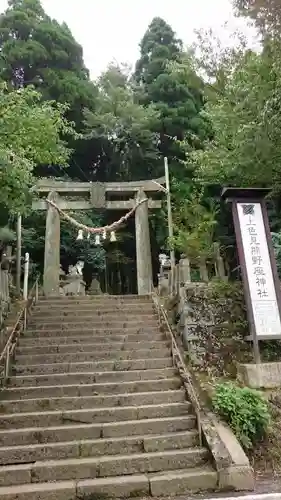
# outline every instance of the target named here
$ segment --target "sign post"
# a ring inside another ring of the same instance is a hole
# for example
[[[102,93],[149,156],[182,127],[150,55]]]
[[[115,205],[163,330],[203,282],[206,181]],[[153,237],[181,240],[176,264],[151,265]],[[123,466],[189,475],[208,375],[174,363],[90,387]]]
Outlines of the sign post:
[[[265,196],[270,193],[270,189],[249,188],[225,188],[222,192],[222,198],[227,202],[231,202],[239,259],[241,267],[251,336],[253,341],[255,362],[260,364],[259,340],[281,339],[281,303],[280,282],[277,271],[269,225],[265,200]]]

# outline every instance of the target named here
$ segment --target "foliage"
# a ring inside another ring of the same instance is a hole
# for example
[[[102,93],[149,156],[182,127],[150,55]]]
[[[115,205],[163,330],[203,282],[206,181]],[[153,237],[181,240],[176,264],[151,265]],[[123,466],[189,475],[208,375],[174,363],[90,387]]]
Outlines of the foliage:
[[[205,101],[205,85],[197,73],[191,53],[183,51],[182,44],[168,24],[160,18],[154,18],[141,42],[141,55],[132,79],[125,68],[111,65],[95,83],[91,82],[83,61],[83,52],[66,25],[51,19],[44,10],[39,0],[10,0],[8,8],[0,17],[0,46],[1,52],[0,79],[6,82],[10,97],[26,98],[26,104],[20,103],[25,114],[18,113],[12,106],[9,112],[10,118],[16,116],[13,142],[9,139],[9,147],[0,149],[0,159],[2,166],[0,182],[8,188],[0,193],[0,203],[15,212],[21,210],[28,203],[34,175],[41,176],[66,173],[65,179],[79,179],[83,181],[119,181],[157,177],[163,174],[163,155],[168,156],[176,212],[191,190],[194,172],[192,151],[200,149],[212,132],[212,124],[204,111]],[[43,263],[44,235],[43,216],[32,214],[25,222],[25,244],[36,261]],[[158,264],[157,253],[167,231],[163,213],[152,216],[152,252]],[[67,225],[62,224],[61,232],[62,248],[62,257],[68,255],[70,260],[81,254],[79,245]],[[103,267],[103,255],[98,255],[97,249],[83,247],[82,253],[94,266]],[[127,239],[121,242],[121,252],[128,259],[134,259],[134,243]],[[184,212],[182,208],[177,218],[183,234]],[[205,197],[201,196],[202,214],[206,208]],[[204,240],[207,232],[200,227],[200,235]],[[81,135],[73,135],[73,126]],[[96,220],[91,213],[90,217],[93,225]],[[28,88],[31,83],[35,90]],[[3,135],[8,133],[3,127]]]
[[[159,155],[157,148],[157,138],[153,130],[158,115],[152,106],[145,107],[135,102],[133,89],[128,80],[128,76],[120,67],[110,66],[106,72],[102,74],[97,83],[99,91],[95,111],[85,110],[85,139],[94,139],[100,151],[94,168],[100,173],[99,180],[125,180],[142,179],[153,176],[154,165]]]
[[[259,344],[260,351],[263,362],[280,362],[281,356],[281,342],[278,340],[268,340],[266,341],[260,341]]]
[[[265,38],[262,51],[257,53],[247,49],[247,44],[243,36],[236,35],[237,45],[229,48],[221,45],[211,32],[201,32],[199,36],[200,50],[204,52],[199,58],[194,55],[197,71],[207,77],[208,84],[204,87],[207,102],[203,111],[207,116],[212,128],[210,136],[204,141],[201,148],[189,153],[186,166],[193,162],[197,184],[205,186],[205,193],[209,192],[218,197],[224,185],[244,187],[273,187],[275,192],[270,207],[270,220],[276,232],[280,231],[280,177],[280,115],[280,43],[278,39]],[[215,237],[224,246],[229,272],[233,269],[237,269],[237,258],[231,212],[228,207],[221,204],[219,212],[216,217],[217,222]]]
[[[105,256],[104,248],[95,246],[93,237],[89,240],[85,239],[77,241],[77,229],[68,222],[62,219],[61,224],[61,262],[66,271],[69,265],[75,264],[78,260],[82,260],[88,264],[91,269],[103,269],[105,264],[104,260]],[[23,243],[24,251],[29,252],[32,260],[36,262],[41,262],[41,268],[44,260],[45,232],[46,215],[38,212],[32,212],[23,222]],[[101,218],[93,212],[82,212],[76,211],[70,214],[77,220],[82,223],[92,227],[101,225]]]
[[[275,36],[281,36],[281,6],[279,0],[234,0],[233,3],[236,8],[240,14],[250,18],[254,21],[256,25],[261,31],[264,36],[268,36],[269,34]]]
[[[0,243],[3,244],[8,244],[13,242],[17,239],[16,238],[15,232],[14,232],[7,227],[1,227],[0,230]]]
[[[189,259],[193,262],[197,262],[201,258],[209,258],[213,256],[214,248],[213,243],[215,224],[216,226],[216,206],[212,203],[208,206],[204,201],[204,190],[195,187],[187,199],[181,199],[178,203],[174,221],[175,229],[174,246],[180,251],[186,254]]]
[[[192,156],[198,165],[199,179],[205,183],[209,182],[240,186],[274,186],[277,190],[280,185],[280,119],[281,102],[280,97],[281,71],[280,58],[276,59],[277,47],[269,44],[266,49],[261,55],[248,51],[239,58],[228,77],[223,93],[217,96],[216,101],[210,102],[207,107],[209,118],[213,124],[214,140],[205,142],[205,149],[197,152]]]
[[[241,387],[237,386],[232,383],[216,384],[213,400],[213,406],[215,411],[226,420],[243,446],[246,448],[250,448],[265,435],[270,423],[270,412],[266,400],[260,392],[246,387]]]
[[[61,247],[61,257],[62,261],[75,263],[79,260],[82,260],[88,264],[91,269],[104,269],[105,265],[105,249],[101,246],[96,246],[94,238],[93,236],[89,241],[85,236],[83,240],[76,240],[77,234],[77,229],[66,221],[62,221],[61,226],[62,226]],[[101,218],[93,212],[82,212],[76,211],[70,215],[83,224],[94,227],[101,225]]]
[[[277,267],[279,277],[281,278],[281,233],[273,233],[275,232],[271,233],[273,245],[275,256]]]
[[[169,25],[162,19],[156,16],[152,21],[142,39],[140,43],[141,58],[136,62],[135,76],[137,81],[142,83],[147,91],[150,90],[148,86],[156,80],[158,76],[165,73],[166,69],[166,62],[177,59],[182,49],[182,41],[176,38],[175,33]]]
[[[6,82],[10,88],[15,89],[32,84],[45,100],[55,101],[67,105],[65,109],[67,119],[75,123],[75,127],[78,132],[82,131],[83,113],[83,108],[93,109],[95,104],[96,88],[89,78],[89,73],[84,64],[82,47],[77,43],[67,25],[51,19],[45,12],[39,0],[10,0],[8,8],[0,17],[0,48],[1,52],[0,79]],[[69,175],[80,177],[85,181],[84,167],[88,166],[93,156],[92,144],[87,145],[84,141],[74,141],[72,136],[66,137],[69,149],[74,149],[70,159]],[[49,175],[50,169],[40,167],[39,175]],[[51,171],[56,173],[62,168],[52,167]]]
[[[203,29],[196,31],[196,42],[194,43],[190,52],[195,70],[205,80],[204,93],[207,100],[215,100],[223,91],[234,66],[247,49],[247,40],[244,34],[238,31],[232,34],[232,43],[226,44],[226,41],[218,37],[214,30],[211,28],[206,30]]]
[[[41,91],[46,99],[54,99],[63,103],[68,102],[71,106],[75,103],[83,106],[89,103],[89,96],[92,100],[93,87],[88,80],[88,72],[84,66],[81,46],[75,41],[69,29],[65,23],[61,25],[46,14],[39,0],[10,0],[8,8],[0,17],[0,42],[2,61],[2,65],[0,73],[2,79],[8,82],[15,88],[32,84]]]
[[[0,88],[0,168],[0,203],[13,212],[26,210],[29,199],[29,191],[33,182],[33,171],[37,164],[52,164],[57,163],[66,164],[70,153],[61,137],[67,134],[73,134],[72,124],[68,123],[64,118],[65,106],[56,104],[50,101],[42,103],[40,94],[30,87],[8,92],[3,84]]]
[[[193,148],[198,146],[202,137],[205,137],[206,129],[204,117],[199,114],[204,105],[203,92],[203,84],[196,74],[190,55],[182,52],[182,42],[177,39],[171,27],[161,18],[154,18],[140,44],[141,56],[137,62],[134,76],[136,83],[136,94],[141,102],[147,105],[153,103],[160,116],[154,129],[159,135],[159,148],[162,154],[168,157],[172,174],[176,176],[178,180],[185,177],[187,172],[182,166],[182,162],[185,158],[186,152],[181,146],[181,142],[185,139]]]
[[[158,146],[162,159],[160,163],[154,162],[154,169],[155,175],[163,175],[163,156],[168,157],[174,203],[174,212],[178,220],[177,223],[182,229],[185,222],[183,214],[182,200],[189,196],[194,170],[194,166],[190,160],[190,152],[200,147],[204,139],[209,136],[211,125],[203,111],[204,105],[204,86],[203,82],[196,73],[193,59],[191,53],[183,51],[181,41],[177,39],[171,27],[162,18],[154,18],[148,28],[140,44],[141,56],[136,64],[134,78],[136,99],[141,103],[154,107],[158,113],[158,118],[152,126],[159,138]],[[161,236],[161,243],[163,242],[164,226],[163,214],[157,222],[157,234]],[[177,227],[178,234],[176,240],[178,249],[186,245],[183,240],[183,231],[179,232]]]

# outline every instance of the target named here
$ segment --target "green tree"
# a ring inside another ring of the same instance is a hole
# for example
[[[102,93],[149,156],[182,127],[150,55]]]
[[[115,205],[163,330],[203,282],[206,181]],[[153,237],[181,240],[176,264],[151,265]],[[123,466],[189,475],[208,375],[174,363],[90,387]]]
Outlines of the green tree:
[[[233,3],[239,14],[248,17],[254,21],[256,25],[260,30],[262,34],[266,36],[271,35],[280,37],[281,33],[281,5],[279,0],[233,0]]]
[[[95,142],[95,147],[99,152],[97,161],[95,165],[99,180],[123,180],[143,179],[154,175],[154,165],[159,155],[157,147],[157,137],[153,130],[158,119],[158,114],[153,106],[144,106],[135,102],[133,90],[125,71],[118,67],[110,66],[106,72],[102,74],[97,83],[99,91],[94,112],[85,110],[85,137]]]
[[[239,60],[229,75],[224,91],[215,101],[209,103],[208,108],[209,117],[212,122],[215,136],[214,140],[205,144],[205,150],[198,151],[195,155],[199,165],[200,176],[207,182],[217,182],[223,184],[246,186],[275,186],[276,189],[280,189],[280,158],[281,152],[279,139],[280,133],[281,103],[280,99],[281,71],[280,60],[274,47],[268,46],[261,55],[248,51]]]
[[[62,138],[66,135],[74,135],[72,124],[67,122],[64,116],[67,106],[49,102],[42,102],[40,94],[30,87],[8,92],[3,84],[0,89],[0,203],[9,210],[15,212],[26,210],[29,199],[30,188],[34,182],[34,170],[37,164],[58,164],[66,165],[70,152]]]
[[[182,170],[181,162],[185,159],[186,151],[181,148],[181,142],[186,138],[191,147],[197,147],[206,130],[204,120],[200,113],[204,105],[203,84],[196,74],[190,55],[182,52],[182,42],[177,39],[171,27],[160,18],[154,18],[141,42],[141,57],[137,63],[134,77],[138,86],[137,91],[140,102],[147,104],[152,104],[159,113],[159,118],[154,131],[159,134],[159,148],[162,154],[169,158],[172,172],[177,178],[180,176],[186,178],[187,172]]]
[[[60,102],[67,102],[71,105],[75,100],[82,97],[81,89],[89,96],[89,89],[92,93],[92,86],[90,85],[88,72],[83,63],[83,55],[81,46],[76,42],[66,24],[60,24],[46,15],[39,0],[10,0],[8,8],[0,17],[1,77],[15,88],[32,84],[44,94],[46,98],[54,99]]]
[[[174,229],[175,231],[174,244],[177,249],[187,255],[192,263],[200,264],[200,259],[211,259],[214,254],[214,240],[216,221],[217,208],[213,202],[206,204],[206,196],[202,187],[194,185],[188,197],[182,200],[177,204],[177,208],[174,219]]]
[[[4,80],[13,89],[32,84],[43,95],[44,99],[68,104],[66,116],[69,120],[74,122],[77,132],[82,130],[83,108],[94,109],[95,102],[96,88],[89,78],[89,74],[84,64],[82,47],[77,43],[66,23],[59,24],[56,20],[52,20],[45,12],[39,0],[10,0],[7,10],[0,17],[0,48],[1,52],[0,79]],[[80,141],[73,142],[71,138],[68,138],[68,145],[73,150],[68,175],[75,177],[81,177],[85,180],[87,170],[94,155],[91,144]],[[41,175],[47,175],[48,171],[42,170]]]
[[[74,264],[79,260],[84,260],[92,273],[92,269],[103,269],[105,264],[105,252],[103,247],[95,245],[95,238],[87,239],[85,234],[83,240],[77,240],[77,229],[67,221],[61,219],[61,243],[60,248],[61,262],[65,269]],[[29,252],[31,259],[41,271],[43,270],[45,239],[46,214],[41,212],[33,212],[23,219],[23,243],[24,251]],[[82,223],[89,226],[99,226],[102,224],[100,216],[93,211],[76,211],[68,213],[77,220]]]
[[[167,62],[177,60],[182,49],[182,44],[181,40],[177,39],[173,30],[163,19],[157,17],[152,20],[140,44],[141,58],[136,62],[135,76],[136,80],[142,83],[146,91],[149,92],[149,87],[160,74],[165,73]]]
[[[197,171],[196,180],[218,196],[222,187],[226,185],[243,187],[266,187],[275,188],[270,206],[272,229],[278,233],[281,227],[280,216],[280,180],[281,176],[280,159],[281,152],[280,145],[281,102],[280,97],[281,72],[280,45],[278,39],[266,39],[262,52],[258,53],[249,50],[242,44],[234,51],[219,53],[216,70],[208,87],[208,100],[205,110],[212,125],[213,135],[203,143],[202,149],[189,153]],[[220,211],[216,218],[218,222],[215,237],[224,246],[231,270],[237,267],[237,258],[235,254],[235,244],[231,213],[225,205],[221,205]],[[211,39],[206,39],[206,47],[212,47]]]

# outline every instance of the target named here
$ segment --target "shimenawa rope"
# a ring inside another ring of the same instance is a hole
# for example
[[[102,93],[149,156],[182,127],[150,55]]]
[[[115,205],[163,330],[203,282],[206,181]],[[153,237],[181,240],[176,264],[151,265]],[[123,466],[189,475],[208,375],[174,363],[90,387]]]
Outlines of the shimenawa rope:
[[[106,232],[110,232],[115,230],[129,219],[140,205],[149,200],[146,198],[136,203],[136,204],[126,215],[122,216],[119,220],[114,222],[110,225],[99,227],[90,227],[78,222],[72,217],[67,214],[56,205],[52,200],[46,199],[47,203],[48,203],[58,210],[61,216],[79,229],[92,234]]]

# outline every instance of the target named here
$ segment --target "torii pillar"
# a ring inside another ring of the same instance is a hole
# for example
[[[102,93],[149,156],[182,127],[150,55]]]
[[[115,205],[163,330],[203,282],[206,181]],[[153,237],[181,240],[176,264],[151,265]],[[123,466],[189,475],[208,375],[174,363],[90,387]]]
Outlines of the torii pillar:
[[[56,208],[49,204],[48,203],[46,220],[45,243],[44,269],[43,290],[46,297],[54,296],[58,296],[59,294],[60,261],[60,215]],[[54,191],[48,194],[48,199],[56,203],[58,200],[58,194]]]
[[[66,181],[56,181],[48,179],[41,179],[37,185],[37,192],[52,199],[63,210],[92,210],[93,208],[115,210],[131,210],[134,206],[136,201],[145,199],[147,191],[150,194],[158,191],[157,185],[165,184],[165,177],[159,179],[139,181],[98,183]],[[49,296],[59,295],[60,257],[60,216],[57,210],[51,206],[43,199],[33,200],[32,206],[34,210],[47,210],[44,270],[44,295]],[[136,248],[137,260],[138,294],[143,295],[150,294],[152,290],[152,265],[148,213],[148,209],[154,209],[161,208],[162,204],[161,200],[155,200],[150,198],[136,208],[135,218],[136,228]],[[110,195],[134,194],[136,198],[123,200],[110,199]],[[74,194],[83,195],[86,199],[72,200],[65,199],[59,195],[72,195]]]
[[[148,210],[148,200],[139,205],[136,209],[135,216],[136,244],[137,277],[138,291],[138,295],[147,295],[151,293],[152,289],[152,266],[151,249],[149,225]],[[143,189],[139,189],[136,196],[136,201],[139,202],[147,197]]]

